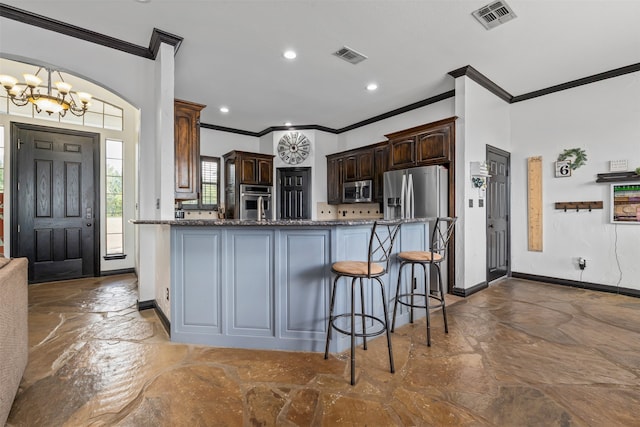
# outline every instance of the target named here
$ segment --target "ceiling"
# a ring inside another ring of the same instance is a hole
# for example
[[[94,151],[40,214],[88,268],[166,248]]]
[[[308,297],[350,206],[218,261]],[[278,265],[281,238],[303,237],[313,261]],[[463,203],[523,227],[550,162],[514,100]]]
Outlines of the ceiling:
[[[447,73],[469,64],[509,93],[515,96],[640,62],[640,1],[628,0],[507,0],[518,18],[487,31],[470,14],[486,4],[488,0],[314,0],[232,0],[155,0],[145,3],[134,0],[4,0],[5,4],[142,46],[147,48],[154,27],[184,38],[175,58],[175,97],[208,105],[202,113],[203,123],[255,132],[290,122],[294,125],[317,125],[338,129],[454,89],[454,79]],[[331,54],[346,45],[366,55],[368,59],[355,66],[339,59]],[[285,49],[294,49],[299,54],[295,60],[287,60],[281,55]],[[376,92],[368,92],[365,88],[371,81],[380,85]],[[224,104],[230,111],[224,115],[218,110]]]

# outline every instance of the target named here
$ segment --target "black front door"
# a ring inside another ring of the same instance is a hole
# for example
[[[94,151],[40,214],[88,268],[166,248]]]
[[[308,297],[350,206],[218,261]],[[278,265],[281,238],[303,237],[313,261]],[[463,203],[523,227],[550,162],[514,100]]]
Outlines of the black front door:
[[[98,275],[99,225],[96,219],[98,207],[97,190],[99,186],[98,171],[99,134],[13,123],[12,128],[13,153],[12,158],[12,256],[29,258],[29,282],[40,282],[84,277]]]
[[[487,145],[487,162],[490,176],[486,194],[487,203],[487,282],[509,274],[510,248],[509,218],[510,206],[510,180],[509,173],[510,153]]]
[[[278,219],[311,219],[311,168],[307,167],[303,168],[277,168],[277,182],[279,183],[278,194]]]

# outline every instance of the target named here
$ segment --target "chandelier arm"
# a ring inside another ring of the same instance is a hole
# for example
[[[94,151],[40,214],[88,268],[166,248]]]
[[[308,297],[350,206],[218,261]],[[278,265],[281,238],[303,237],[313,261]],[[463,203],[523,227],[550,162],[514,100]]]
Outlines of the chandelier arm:
[[[14,94],[13,96],[9,94],[10,95],[9,97],[13,104],[19,107],[26,106],[29,102],[29,101],[28,97],[24,97],[24,96],[16,97]]]
[[[69,111],[74,115],[78,117],[80,117],[84,115],[86,111],[86,108],[79,108],[76,106],[72,104],[69,108],[68,111]]]

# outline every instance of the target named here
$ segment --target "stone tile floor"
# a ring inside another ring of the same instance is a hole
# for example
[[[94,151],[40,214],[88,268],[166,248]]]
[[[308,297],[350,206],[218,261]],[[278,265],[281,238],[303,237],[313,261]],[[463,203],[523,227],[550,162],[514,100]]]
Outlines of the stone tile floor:
[[[389,374],[385,337],[373,340],[367,351],[357,350],[357,385],[349,386],[348,352],[324,360],[322,354],[227,349],[171,343],[154,311],[136,311],[136,280],[133,274],[35,285],[29,287],[30,315],[30,360],[8,421],[9,426],[239,426],[243,425],[314,426],[356,425],[513,426],[640,426],[640,299],[513,279],[504,280],[449,307],[450,333],[445,336],[439,312],[433,318],[432,348],[426,347],[424,320],[398,328],[392,336],[397,373]]]

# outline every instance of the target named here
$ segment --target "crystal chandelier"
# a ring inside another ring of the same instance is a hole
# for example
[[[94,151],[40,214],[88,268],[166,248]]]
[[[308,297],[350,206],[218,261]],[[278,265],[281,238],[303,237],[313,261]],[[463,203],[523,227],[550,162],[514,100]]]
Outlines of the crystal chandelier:
[[[53,94],[51,78],[53,69],[40,67],[35,75],[31,74],[24,74],[25,83],[19,83],[17,79],[8,75],[0,75],[0,83],[5,89],[13,104],[17,106],[22,106],[32,103],[38,113],[43,111],[51,115],[56,113],[64,117],[68,111],[77,116],[83,116],[87,110],[92,96],[84,92],[79,92],[75,93],[80,102],[76,101],[71,91],[71,85],[64,81],[59,71],[55,71],[58,75],[61,81],[55,82],[56,90],[56,94]],[[42,82],[38,75],[42,70],[46,71],[48,77],[47,82],[47,90],[46,94],[41,94],[39,87]]]

